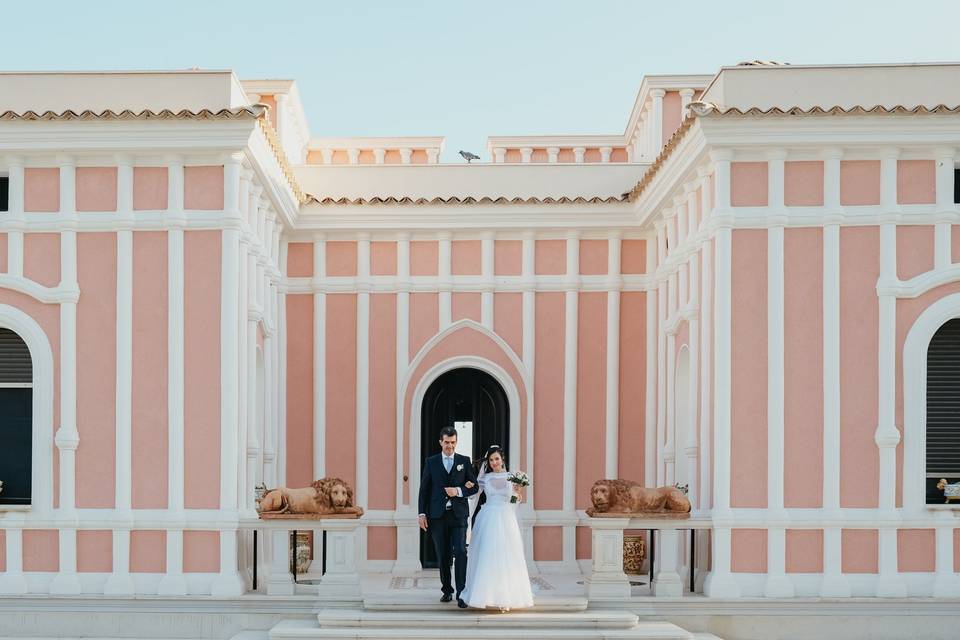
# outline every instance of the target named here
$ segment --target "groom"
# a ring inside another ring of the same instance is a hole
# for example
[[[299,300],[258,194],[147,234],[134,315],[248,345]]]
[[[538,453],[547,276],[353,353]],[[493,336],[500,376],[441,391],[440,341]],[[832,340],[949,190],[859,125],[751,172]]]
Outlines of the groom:
[[[453,426],[446,426],[440,432],[441,453],[429,457],[425,462],[420,485],[419,498],[419,527],[431,535],[438,560],[443,594],[440,602],[451,602],[453,591],[451,584],[451,561],[455,561],[456,596],[459,608],[467,608],[466,604],[460,597],[466,583],[466,536],[469,511],[467,498],[478,491],[478,483],[469,457],[454,453],[457,442],[457,431]]]

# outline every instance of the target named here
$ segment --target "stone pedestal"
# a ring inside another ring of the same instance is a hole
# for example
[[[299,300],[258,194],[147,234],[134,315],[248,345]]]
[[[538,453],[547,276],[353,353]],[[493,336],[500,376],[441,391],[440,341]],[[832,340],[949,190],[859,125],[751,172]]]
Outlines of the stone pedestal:
[[[592,571],[586,582],[588,599],[628,598],[630,594],[630,582],[623,570],[623,532],[629,525],[629,518],[592,518],[589,523],[592,536]]]
[[[340,520],[327,523],[324,528],[327,533],[326,571],[323,575],[318,590],[319,595],[341,599],[360,598],[359,569],[360,565],[359,550],[360,552],[359,535],[360,531],[357,520]]]
[[[678,571],[680,531],[676,529],[660,529],[655,532],[657,538],[654,579],[652,585],[652,592],[655,597],[681,597],[683,592],[683,582]]]

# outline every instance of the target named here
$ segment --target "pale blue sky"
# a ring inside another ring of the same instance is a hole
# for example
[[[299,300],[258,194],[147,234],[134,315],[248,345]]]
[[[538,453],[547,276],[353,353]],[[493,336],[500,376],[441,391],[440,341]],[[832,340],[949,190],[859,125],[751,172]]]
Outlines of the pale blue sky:
[[[293,78],[298,82],[314,135],[447,135],[447,160],[463,147],[486,156],[486,135],[577,133],[621,133],[643,74],[714,73],[719,66],[755,58],[797,63],[960,61],[960,1],[938,0],[896,4],[885,1],[808,0],[788,2],[675,0],[657,2],[594,0],[580,2],[501,0],[286,2],[231,0],[88,2],[52,0],[41,2],[4,2],[0,65],[7,70],[232,68],[240,78]]]

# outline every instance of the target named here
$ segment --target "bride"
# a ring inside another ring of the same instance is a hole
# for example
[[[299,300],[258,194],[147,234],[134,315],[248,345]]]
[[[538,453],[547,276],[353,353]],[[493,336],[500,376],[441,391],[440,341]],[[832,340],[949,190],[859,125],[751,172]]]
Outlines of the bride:
[[[516,503],[511,503],[511,497],[518,494],[510,481],[502,451],[497,445],[492,445],[487,451],[478,476],[480,490],[486,495],[486,502],[478,513],[472,529],[467,570],[466,585],[461,597],[468,606],[476,608],[494,607],[503,610],[532,607],[533,599],[520,530],[516,515]]]

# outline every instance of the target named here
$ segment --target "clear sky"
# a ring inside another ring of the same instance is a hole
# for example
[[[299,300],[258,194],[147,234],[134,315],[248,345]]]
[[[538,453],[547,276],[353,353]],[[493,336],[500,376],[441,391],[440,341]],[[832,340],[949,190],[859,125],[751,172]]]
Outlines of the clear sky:
[[[458,149],[472,150],[486,159],[485,136],[574,133],[622,133],[643,74],[713,73],[721,66],[753,58],[802,63],[960,61],[960,0],[890,2],[886,0],[722,1],[510,0],[360,1],[136,0],[92,2],[88,1],[3,2],[0,66],[7,70],[233,69],[240,78],[293,78],[298,82],[313,135],[446,135],[446,160],[453,160]]]

